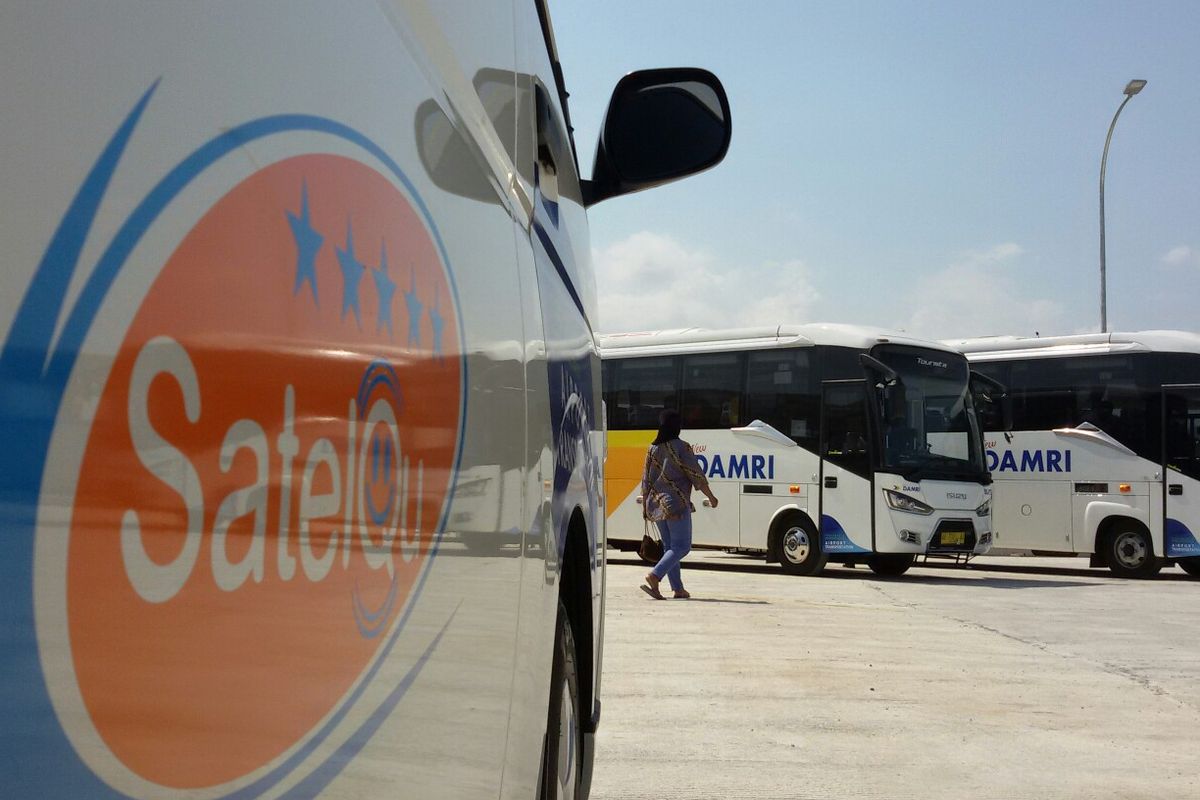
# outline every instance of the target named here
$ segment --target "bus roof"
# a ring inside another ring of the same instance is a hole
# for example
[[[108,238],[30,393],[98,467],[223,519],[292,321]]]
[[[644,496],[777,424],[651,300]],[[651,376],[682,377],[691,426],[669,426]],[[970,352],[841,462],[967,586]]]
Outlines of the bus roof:
[[[977,361],[1043,358],[1061,356],[1138,352],[1169,352],[1200,353],[1200,333],[1173,330],[1149,330],[1151,331],[1095,333],[1040,337],[996,336],[949,340],[944,340],[944,344],[960,351]]]
[[[954,352],[954,348],[943,343],[913,337],[904,333],[885,329],[834,323],[807,323],[756,327],[722,329],[688,328],[598,335],[598,340],[602,357],[613,357],[622,355],[643,356],[672,353],[799,347],[826,345],[849,347],[866,351],[878,344],[891,343],[930,348],[941,351]]]

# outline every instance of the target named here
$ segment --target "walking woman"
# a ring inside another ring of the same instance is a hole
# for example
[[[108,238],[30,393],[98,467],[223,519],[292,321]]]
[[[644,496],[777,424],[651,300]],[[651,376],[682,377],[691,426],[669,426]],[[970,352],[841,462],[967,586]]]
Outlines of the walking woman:
[[[648,452],[642,481],[643,517],[657,525],[665,553],[648,575],[640,588],[655,599],[665,599],[658,587],[662,578],[667,577],[676,599],[691,597],[682,584],[680,562],[690,552],[692,544],[692,514],[694,507],[690,499],[692,489],[696,488],[706,496],[714,509],[719,503],[711,491],[690,444],[680,439],[681,419],[677,411],[667,410],[661,413],[658,433]]]

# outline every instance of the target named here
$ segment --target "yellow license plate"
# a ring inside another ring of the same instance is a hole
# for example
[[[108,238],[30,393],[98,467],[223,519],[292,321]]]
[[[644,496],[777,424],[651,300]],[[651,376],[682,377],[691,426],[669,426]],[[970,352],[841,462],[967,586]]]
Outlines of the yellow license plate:
[[[965,532],[959,531],[946,531],[941,534],[940,539],[942,545],[964,545],[966,540],[966,536]]]

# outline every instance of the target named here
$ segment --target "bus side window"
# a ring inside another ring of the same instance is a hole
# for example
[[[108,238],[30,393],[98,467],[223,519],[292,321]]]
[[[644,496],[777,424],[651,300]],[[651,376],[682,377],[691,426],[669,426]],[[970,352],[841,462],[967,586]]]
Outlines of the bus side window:
[[[1195,392],[1181,392],[1168,389],[1165,394],[1166,406],[1166,450],[1167,464],[1181,473],[1193,478],[1200,479],[1200,399]]]
[[[1073,427],[1079,423],[1075,393],[1071,384],[1067,382],[1065,359],[1055,359],[1015,362],[1011,367],[1010,389],[1018,399],[1014,404],[1014,418],[1020,421],[1016,428],[1024,430],[1050,430],[1061,427]]]
[[[744,367],[744,356],[739,353],[714,353],[684,357],[682,402],[680,412],[684,429],[703,429],[726,428],[746,424],[742,412],[742,390]]]
[[[656,430],[659,423],[659,414],[666,408],[676,408],[678,395],[677,388],[677,369],[678,361],[675,357],[624,358],[611,362],[605,383],[611,430]]]
[[[819,392],[810,363],[810,351],[806,349],[756,351],[749,353],[748,362],[745,421],[758,419],[769,424],[807,449],[815,452],[818,446]]]
[[[843,385],[828,386],[825,391],[824,414],[825,442],[822,456],[831,462],[861,477],[869,477],[871,472],[871,462],[867,439],[868,431],[867,412],[862,382],[857,381]]]

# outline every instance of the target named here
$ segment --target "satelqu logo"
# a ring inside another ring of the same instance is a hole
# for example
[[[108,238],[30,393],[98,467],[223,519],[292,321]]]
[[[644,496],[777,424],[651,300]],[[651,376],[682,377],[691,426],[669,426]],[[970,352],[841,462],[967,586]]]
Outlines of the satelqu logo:
[[[374,167],[339,155],[302,155],[262,168],[219,198],[165,259],[118,343],[91,420],[70,507],[69,537],[46,545],[39,527],[37,575],[59,575],[34,587],[40,617],[60,615],[69,641],[69,665],[43,664],[59,716],[80,704],[86,713],[88,749],[98,741],[136,786],[224,791],[275,770],[305,742],[328,733],[331,716],[357,696],[360,685],[390,641],[435,546],[456,469],[464,401],[460,327],[450,275],[423,208]],[[253,736],[238,734],[254,719]]]

